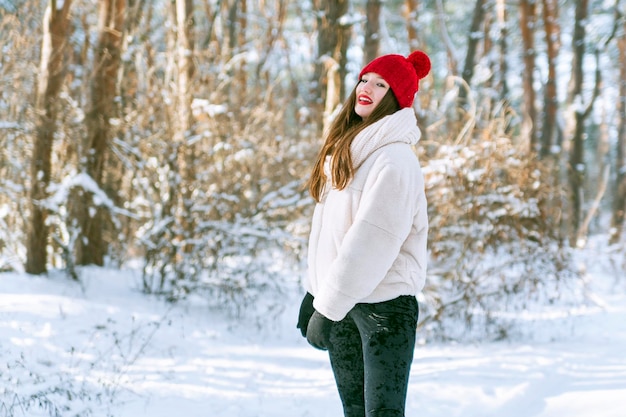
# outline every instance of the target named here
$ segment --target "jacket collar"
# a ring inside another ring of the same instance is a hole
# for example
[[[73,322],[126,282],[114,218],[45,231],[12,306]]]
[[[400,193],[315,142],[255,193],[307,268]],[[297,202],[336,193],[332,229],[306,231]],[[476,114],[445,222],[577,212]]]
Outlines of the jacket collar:
[[[416,144],[422,135],[417,125],[417,121],[413,108],[404,108],[396,112],[383,118],[362,130],[353,140],[350,149],[353,166],[356,170],[373,152],[382,147],[392,143],[406,143],[412,145]]]

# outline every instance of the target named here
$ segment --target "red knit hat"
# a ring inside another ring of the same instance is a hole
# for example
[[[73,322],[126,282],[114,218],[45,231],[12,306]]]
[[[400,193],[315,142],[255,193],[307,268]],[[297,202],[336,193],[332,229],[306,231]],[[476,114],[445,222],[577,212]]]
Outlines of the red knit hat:
[[[403,55],[391,54],[382,56],[375,59],[365,66],[361,71],[359,75],[359,80],[365,74],[371,72],[379,74],[390,86],[399,103],[402,108],[411,107],[413,103],[415,95],[419,88],[419,80],[425,77],[430,72],[431,64],[429,57],[423,51],[414,51],[406,59]]]

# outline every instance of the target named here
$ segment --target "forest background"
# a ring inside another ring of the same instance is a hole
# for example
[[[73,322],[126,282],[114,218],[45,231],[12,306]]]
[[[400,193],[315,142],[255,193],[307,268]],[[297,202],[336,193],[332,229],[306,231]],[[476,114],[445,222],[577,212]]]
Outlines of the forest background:
[[[1,0],[0,13],[0,271],[21,271],[39,275],[58,268],[80,282],[82,265],[140,268],[143,291],[176,302],[193,295],[236,314],[244,314],[248,306],[263,299],[268,311],[276,311],[305,269],[306,240],[313,203],[306,191],[306,180],[325,127],[354,84],[361,65],[381,54],[423,50],[431,56],[433,71],[422,83],[414,105],[423,137],[416,150],[425,173],[430,224],[428,284],[421,296],[424,308],[420,322],[430,335],[447,339],[457,337],[448,323],[461,321],[495,338],[506,337],[509,327],[503,311],[520,311],[530,299],[549,303],[561,299],[584,302],[585,282],[572,250],[585,246],[590,234],[606,235],[608,254],[620,272],[626,268],[624,237],[626,183],[626,1],[488,0],[376,0],[299,1],[191,0],[151,1],[142,0]]]

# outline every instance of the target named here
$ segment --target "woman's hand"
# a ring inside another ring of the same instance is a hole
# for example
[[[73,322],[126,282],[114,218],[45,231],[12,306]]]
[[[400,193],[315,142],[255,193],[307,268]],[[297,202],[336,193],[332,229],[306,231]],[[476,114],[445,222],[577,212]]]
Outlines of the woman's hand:
[[[313,306],[314,297],[309,293],[307,292],[302,301],[299,312],[297,327],[301,332],[302,336],[306,338],[308,325],[310,319],[315,310]]]
[[[309,321],[306,336],[308,343],[314,347],[321,350],[327,350],[331,347],[330,340],[330,333],[332,329],[333,321],[327,318],[317,311],[314,312]]]

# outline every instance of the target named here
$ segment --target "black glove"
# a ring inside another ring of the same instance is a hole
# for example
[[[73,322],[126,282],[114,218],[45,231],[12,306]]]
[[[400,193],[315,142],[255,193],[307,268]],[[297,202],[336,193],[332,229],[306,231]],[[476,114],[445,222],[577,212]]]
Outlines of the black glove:
[[[313,295],[307,292],[303,299],[301,303],[298,319],[297,328],[300,329],[302,336],[306,338],[307,328],[308,324],[311,317],[314,312],[313,302],[314,298]]]
[[[309,321],[306,336],[308,343],[314,347],[321,350],[327,350],[331,347],[330,338],[330,334],[332,329],[333,321],[327,318],[317,311],[314,312]]]

